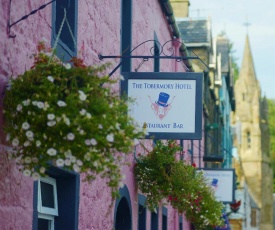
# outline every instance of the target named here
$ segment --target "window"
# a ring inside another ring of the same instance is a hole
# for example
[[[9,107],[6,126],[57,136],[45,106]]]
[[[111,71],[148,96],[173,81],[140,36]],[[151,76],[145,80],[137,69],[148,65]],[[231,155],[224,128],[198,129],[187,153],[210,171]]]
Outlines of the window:
[[[145,200],[146,200],[145,196],[138,194],[138,205],[139,203],[138,208],[138,230],[142,230],[146,229],[146,215]]]
[[[76,56],[77,49],[76,44],[77,46],[77,0],[67,0],[65,1],[61,0],[57,0],[53,3],[52,20],[52,47],[57,41],[57,48],[56,46],[57,55],[60,59],[65,61],[70,60],[72,56]],[[58,34],[61,29],[59,40],[58,38]],[[66,10],[66,18],[65,15],[64,10]],[[61,27],[63,23],[63,27]]]
[[[33,230],[64,230],[62,229],[71,230],[77,230],[78,228],[79,193],[80,179],[79,175],[73,172],[66,171],[59,168],[51,167],[47,172],[48,177],[42,178],[38,181],[34,182],[34,186],[33,207],[34,210],[33,215]]]
[[[151,212],[151,230],[158,230],[158,210],[157,208],[156,212]]]
[[[48,177],[46,178],[41,178],[38,182],[38,203],[37,207],[38,213],[38,230],[42,230],[46,229],[53,230],[54,224],[54,217],[59,215],[58,214],[57,195],[56,183],[56,179]]]
[[[252,207],[251,212],[251,225],[252,227],[256,227],[257,225],[257,213],[256,209],[253,209]]]
[[[251,147],[251,136],[249,131],[248,130],[246,134],[247,144],[247,148],[250,149]]]
[[[182,216],[179,216],[179,230],[183,230],[183,222],[182,224],[183,220],[182,222]]]
[[[125,184],[124,187],[119,189],[119,193],[120,197],[118,199],[117,198],[115,203],[114,218],[114,229],[119,230],[128,230],[132,229],[132,208],[131,203],[129,190]]]
[[[167,230],[167,208],[166,207],[162,207],[162,230]]]

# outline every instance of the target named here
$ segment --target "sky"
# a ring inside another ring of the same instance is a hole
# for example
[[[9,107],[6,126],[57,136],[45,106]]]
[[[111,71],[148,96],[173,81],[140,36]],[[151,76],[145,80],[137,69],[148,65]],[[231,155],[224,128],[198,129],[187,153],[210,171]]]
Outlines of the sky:
[[[225,31],[228,38],[233,44],[234,55],[237,59],[237,63],[241,68],[246,35],[248,32],[253,57],[256,76],[261,86],[262,96],[265,96],[269,99],[275,99],[275,0],[190,0],[189,13],[189,17],[194,18],[202,17],[205,18],[210,17],[212,24],[212,35],[213,37]],[[249,26],[245,26],[245,24],[249,24]]]

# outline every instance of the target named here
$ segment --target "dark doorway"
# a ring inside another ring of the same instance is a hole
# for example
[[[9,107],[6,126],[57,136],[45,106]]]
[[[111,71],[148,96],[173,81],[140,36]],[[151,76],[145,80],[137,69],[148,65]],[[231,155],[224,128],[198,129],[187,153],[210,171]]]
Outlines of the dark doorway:
[[[116,215],[115,230],[131,230],[131,225],[132,227],[131,221],[131,217],[129,205],[126,198],[124,196],[120,201],[118,205]]]

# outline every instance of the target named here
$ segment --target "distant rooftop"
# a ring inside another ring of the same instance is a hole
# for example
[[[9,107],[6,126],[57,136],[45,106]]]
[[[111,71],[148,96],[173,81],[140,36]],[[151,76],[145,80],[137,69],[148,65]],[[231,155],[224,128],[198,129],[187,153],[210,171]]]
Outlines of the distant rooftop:
[[[205,44],[203,45],[211,44],[211,33],[210,20],[208,19],[203,18],[194,19],[190,18],[182,19],[184,18],[178,19],[177,20],[177,25],[181,34],[181,37],[185,44],[186,44],[190,43],[199,45]]]

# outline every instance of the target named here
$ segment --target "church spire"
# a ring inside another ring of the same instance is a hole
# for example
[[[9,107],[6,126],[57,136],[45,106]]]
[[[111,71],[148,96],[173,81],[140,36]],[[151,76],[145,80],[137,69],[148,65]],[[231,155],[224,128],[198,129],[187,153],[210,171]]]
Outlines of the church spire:
[[[244,52],[243,56],[242,65],[240,72],[240,78],[247,78],[247,79],[249,82],[254,81],[255,83],[256,77],[253,60],[252,54],[250,46],[249,37],[247,33],[246,38]]]

